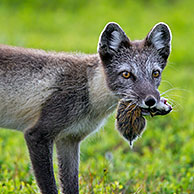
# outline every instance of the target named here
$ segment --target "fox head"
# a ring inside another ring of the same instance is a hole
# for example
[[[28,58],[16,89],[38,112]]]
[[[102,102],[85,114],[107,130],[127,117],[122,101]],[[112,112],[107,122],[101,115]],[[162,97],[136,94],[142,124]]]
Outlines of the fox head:
[[[160,85],[161,77],[162,72],[166,65],[171,49],[171,32],[169,28],[166,24],[162,23],[156,24],[148,34],[144,40],[136,41],[132,41],[127,37],[125,33],[118,24],[114,23],[108,23],[105,27],[101,34],[99,39],[98,50],[102,63],[105,73],[108,86],[113,93],[121,99],[134,102],[143,108],[153,108],[159,103],[160,99],[160,94],[158,90],[158,86]]]

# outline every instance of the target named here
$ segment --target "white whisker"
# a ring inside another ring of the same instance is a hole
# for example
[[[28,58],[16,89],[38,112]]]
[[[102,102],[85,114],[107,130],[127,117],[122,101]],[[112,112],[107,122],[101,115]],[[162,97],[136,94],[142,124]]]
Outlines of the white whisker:
[[[163,82],[168,84],[173,88],[174,88],[173,84],[167,80],[162,80],[161,83],[163,83]]]
[[[191,92],[185,89],[177,88],[172,88],[168,90],[167,90],[159,95],[161,95],[161,96],[167,93],[175,90],[180,91]]]

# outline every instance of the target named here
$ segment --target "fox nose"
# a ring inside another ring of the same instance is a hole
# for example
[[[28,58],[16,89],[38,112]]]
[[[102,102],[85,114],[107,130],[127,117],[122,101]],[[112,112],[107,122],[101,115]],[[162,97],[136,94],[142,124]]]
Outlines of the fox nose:
[[[156,99],[152,96],[148,96],[147,98],[146,96],[145,103],[148,107],[151,107],[155,105],[156,103]]]

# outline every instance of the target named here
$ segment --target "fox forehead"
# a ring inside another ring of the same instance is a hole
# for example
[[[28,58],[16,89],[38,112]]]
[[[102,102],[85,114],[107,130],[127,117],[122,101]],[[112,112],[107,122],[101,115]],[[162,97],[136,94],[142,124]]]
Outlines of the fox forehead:
[[[157,54],[154,49],[144,48],[139,49],[139,48],[132,48],[128,49],[124,49],[116,54],[113,58],[112,64],[116,64],[112,66],[115,67],[117,71],[121,72],[124,71],[129,71],[135,74],[138,74],[142,72],[149,72],[153,70],[153,69],[162,71],[162,69],[161,67],[164,62],[163,61]]]

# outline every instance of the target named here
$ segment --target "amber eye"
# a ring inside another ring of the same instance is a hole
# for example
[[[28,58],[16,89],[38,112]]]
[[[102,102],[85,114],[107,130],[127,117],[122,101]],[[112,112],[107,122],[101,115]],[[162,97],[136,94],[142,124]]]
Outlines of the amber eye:
[[[127,71],[123,71],[125,72],[122,72],[122,76],[126,79],[130,78],[131,74],[131,73]]]
[[[158,78],[160,74],[160,71],[158,70],[154,71],[153,71],[152,75],[154,78]]]

